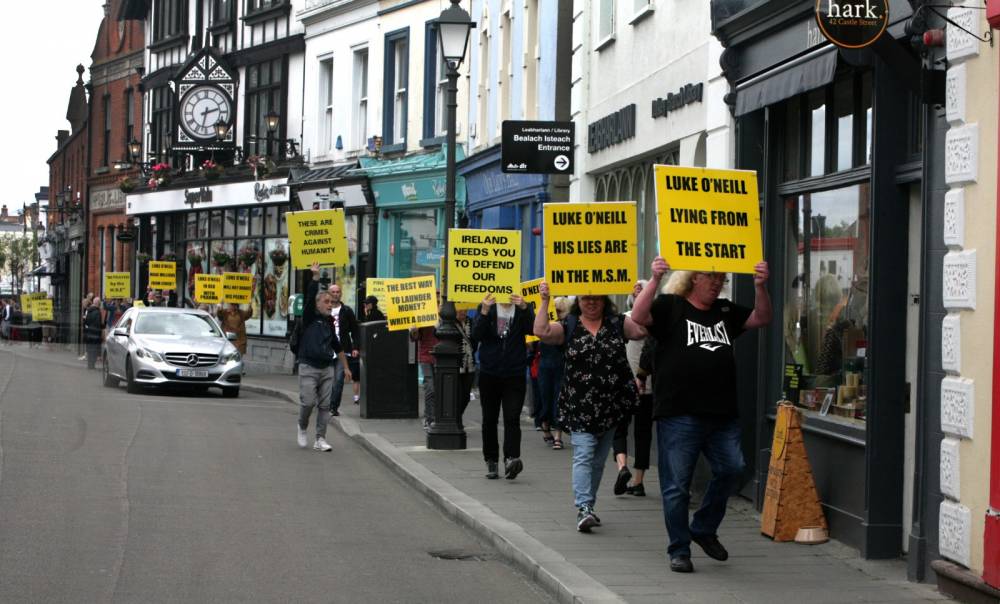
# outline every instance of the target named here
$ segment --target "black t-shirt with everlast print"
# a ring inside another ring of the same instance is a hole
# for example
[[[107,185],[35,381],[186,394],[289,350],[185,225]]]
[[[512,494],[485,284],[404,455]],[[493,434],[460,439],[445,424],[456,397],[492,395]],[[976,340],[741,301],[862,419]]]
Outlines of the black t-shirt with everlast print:
[[[738,415],[735,364],[733,341],[744,332],[743,326],[753,310],[719,298],[709,310],[699,310],[682,297],[667,294],[657,296],[651,307],[652,325],[649,332],[657,339],[654,372],[655,417],[670,417],[682,415],[695,415],[734,418]]]

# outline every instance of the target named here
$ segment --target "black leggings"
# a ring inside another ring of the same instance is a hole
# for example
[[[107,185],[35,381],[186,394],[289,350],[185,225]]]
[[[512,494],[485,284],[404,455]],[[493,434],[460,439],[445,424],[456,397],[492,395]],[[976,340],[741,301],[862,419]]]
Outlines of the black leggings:
[[[500,377],[487,374],[481,372],[479,376],[479,388],[483,418],[483,453],[485,461],[499,461],[498,420],[502,407],[504,428],[504,459],[516,458],[520,456],[521,433],[520,428],[520,416],[526,393],[526,379],[524,375],[509,377]]]
[[[615,455],[622,454],[627,454],[627,443],[628,429],[630,422],[634,418],[635,459],[634,468],[646,471],[650,466],[650,451],[652,439],[652,418],[653,398],[652,394],[642,394],[639,398],[639,406],[629,415],[625,416],[616,428],[613,443],[613,450]]]

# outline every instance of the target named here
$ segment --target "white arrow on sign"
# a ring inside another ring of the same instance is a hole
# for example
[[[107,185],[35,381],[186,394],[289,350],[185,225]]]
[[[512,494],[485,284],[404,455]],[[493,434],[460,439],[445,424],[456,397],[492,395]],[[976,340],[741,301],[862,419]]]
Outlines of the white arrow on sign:
[[[564,155],[557,155],[554,160],[554,165],[558,170],[562,171],[566,170],[569,166],[570,161],[568,157]]]

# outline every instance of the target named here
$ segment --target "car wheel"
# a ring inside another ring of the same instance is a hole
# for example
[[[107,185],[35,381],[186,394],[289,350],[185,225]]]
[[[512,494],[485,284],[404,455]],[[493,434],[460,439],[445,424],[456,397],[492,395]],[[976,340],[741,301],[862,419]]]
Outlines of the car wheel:
[[[141,387],[134,379],[130,360],[126,362],[126,388],[128,393],[132,394],[136,394],[141,392]]]
[[[222,390],[223,397],[228,398],[236,398],[239,396],[239,392],[240,388],[238,387],[223,387]]]
[[[107,354],[104,354],[102,360],[102,368],[103,386],[111,388],[116,388],[119,383],[118,379],[111,375],[109,367]]]

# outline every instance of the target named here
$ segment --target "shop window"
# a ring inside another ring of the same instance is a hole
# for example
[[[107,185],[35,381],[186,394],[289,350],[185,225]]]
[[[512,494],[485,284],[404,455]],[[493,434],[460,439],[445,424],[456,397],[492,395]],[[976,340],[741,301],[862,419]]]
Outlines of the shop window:
[[[253,292],[250,305],[252,312],[251,318],[246,321],[248,335],[260,335],[262,328],[261,292],[259,276],[263,267],[263,259],[261,243],[259,239],[245,239],[236,241],[236,255],[237,271],[249,273],[253,276],[252,283]],[[245,215],[246,210],[240,210]]]
[[[198,237],[203,239],[209,237],[209,212],[203,211],[198,213]]]
[[[245,208],[236,209],[236,232],[237,236],[248,236],[250,233],[250,226],[249,209]]]
[[[861,75],[861,105],[864,112],[864,120],[866,125],[865,132],[863,165],[871,164],[872,152],[872,77],[871,72],[867,72]],[[922,112],[919,110],[914,113],[921,116]],[[918,148],[916,152],[920,152]]]
[[[287,239],[279,238],[269,238],[264,240],[264,262],[265,270],[262,282],[262,301],[263,319],[262,334],[269,336],[282,336],[286,335],[289,310],[289,277],[291,269],[288,243]]]
[[[443,242],[439,236],[439,223],[437,210],[433,208],[422,208],[396,213],[392,244],[394,249],[392,258],[393,272],[392,276],[401,278],[424,275],[436,275],[439,269],[439,259],[443,253]]]
[[[217,240],[212,242],[211,272],[214,274],[221,274],[234,271],[235,267],[235,263],[233,247],[234,243],[228,240]]]
[[[833,418],[840,422],[863,425],[867,409],[865,374],[868,343],[869,184],[864,183],[833,190],[800,194],[785,199],[786,217],[785,275],[784,325],[785,363],[802,373],[797,395],[786,393],[798,405],[812,414]]]
[[[277,219],[277,207],[273,206],[264,207],[265,221],[265,227],[264,232],[267,234],[278,234]]]
[[[223,229],[223,214],[221,210],[213,210],[210,214],[210,237],[221,237]]]
[[[250,235],[263,235],[263,209],[259,207],[250,208]]]
[[[279,234],[287,234],[287,218],[286,214],[287,210],[286,206],[281,206],[278,208]]]
[[[186,234],[185,238],[189,240],[198,238],[198,218],[196,212],[189,212],[186,219],[187,223]]]
[[[855,140],[854,134],[855,128],[854,117],[856,112],[855,101],[858,97],[855,93],[855,82],[853,78],[839,80],[833,88],[834,96],[833,108],[835,113],[835,131],[834,138],[836,149],[835,171],[847,170],[852,168],[856,165],[854,160]]]
[[[234,237],[236,234],[236,214],[234,210],[226,210],[224,215],[223,226],[223,237]]]
[[[184,262],[185,274],[184,273],[185,293],[186,299],[190,301],[194,304],[194,296],[196,275],[210,272],[205,269],[209,266],[208,249],[207,242],[201,241],[192,241],[187,243]]]

